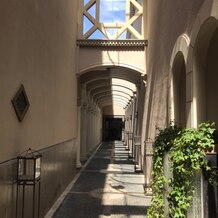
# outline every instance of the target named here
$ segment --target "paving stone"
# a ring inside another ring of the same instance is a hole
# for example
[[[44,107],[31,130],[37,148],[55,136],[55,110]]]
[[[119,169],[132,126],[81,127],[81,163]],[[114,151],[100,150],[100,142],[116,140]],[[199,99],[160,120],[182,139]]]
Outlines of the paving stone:
[[[117,143],[104,143],[99,149],[88,165],[83,171],[78,179],[75,183],[54,215],[53,218],[103,218],[107,217],[116,218],[146,218],[147,209],[150,205],[151,201],[151,197],[146,197],[144,194],[144,175],[135,173],[134,169],[134,165],[131,159],[128,158],[129,153],[121,143],[115,142]]]

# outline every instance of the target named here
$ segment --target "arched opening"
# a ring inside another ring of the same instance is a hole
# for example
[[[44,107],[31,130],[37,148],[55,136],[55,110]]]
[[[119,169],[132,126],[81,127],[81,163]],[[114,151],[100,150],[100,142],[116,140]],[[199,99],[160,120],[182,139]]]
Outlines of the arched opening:
[[[196,104],[196,114],[197,112],[196,121],[196,125],[206,120],[212,120],[216,122],[216,127],[218,124],[218,115],[215,108],[218,104],[216,100],[218,96],[218,88],[216,82],[218,77],[217,73],[218,67],[217,61],[218,35],[218,21],[214,18],[209,18],[205,23],[200,30],[195,43],[194,52],[193,78],[193,99]]]
[[[196,123],[198,124],[206,120],[214,121],[216,125],[216,129],[218,129],[218,115],[217,111],[218,103],[218,87],[217,83],[218,79],[218,63],[217,59],[218,55],[218,21],[214,18],[210,18],[205,22],[201,28],[197,37],[196,42],[194,49],[194,57],[193,80],[194,84],[193,91],[193,100],[196,105],[196,110],[197,114],[196,119]],[[207,175],[204,175],[204,184],[203,182],[204,193],[203,198],[204,217],[209,217],[214,218],[218,216],[218,208],[217,187],[213,186],[208,183],[208,179]],[[211,162],[212,167],[217,168],[218,164],[217,157],[217,153],[213,152],[208,154],[206,158]]]
[[[177,123],[183,127],[187,126],[186,125],[186,73],[184,57],[182,53],[180,52],[178,52],[174,60],[172,70],[172,79],[173,103],[173,111],[174,117],[173,117],[176,122]]]
[[[218,105],[218,84],[217,86],[218,78],[218,63],[217,59],[218,55],[218,27],[211,38],[210,43],[207,54],[206,63],[206,69],[205,71],[206,75],[205,79],[206,95],[206,120],[210,120],[215,121],[216,125],[216,128],[218,128],[218,115],[217,111]]]
[[[140,87],[139,85],[142,81],[142,77],[140,72],[125,67],[115,66],[100,66],[98,67],[94,67],[88,71],[82,72],[78,77],[78,105],[81,107],[80,112],[81,116],[80,123],[81,130],[80,139],[81,155],[86,157],[88,152],[89,153],[102,141],[111,141],[120,140],[125,141],[125,132],[131,133],[132,135],[136,135],[137,122],[138,116],[135,115],[138,113],[138,98],[140,91]],[[133,139],[131,139],[131,143],[133,143]]]

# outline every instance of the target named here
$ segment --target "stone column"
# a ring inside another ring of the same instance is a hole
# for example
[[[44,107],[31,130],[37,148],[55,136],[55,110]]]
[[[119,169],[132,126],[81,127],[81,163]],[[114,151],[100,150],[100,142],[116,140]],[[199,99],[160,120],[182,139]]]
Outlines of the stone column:
[[[80,161],[80,155],[81,139],[80,135],[81,131],[81,106],[78,106],[77,109],[77,160],[76,164],[77,168],[83,167],[82,166],[82,165]]]
[[[86,145],[87,151],[87,155],[90,155],[92,148],[92,119],[91,110],[92,110],[90,105],[89,104],[87,111],[87,141]]]
[[[80,153],[81,161],[83,161],[87,159],[87,145],[86,147],[87,141],[87,105],[84,104],[81,108],[81,118],[80,133],[81,131],[80,136]]]
[[[91,117],[91,126],[90,133],[91,133],[90,137],[91,147],[90,145],[91,151],[92,152],[94,150],[95,146],[94,137],[95,139],[94,130],[94,111],[92,107],[90,115]]]

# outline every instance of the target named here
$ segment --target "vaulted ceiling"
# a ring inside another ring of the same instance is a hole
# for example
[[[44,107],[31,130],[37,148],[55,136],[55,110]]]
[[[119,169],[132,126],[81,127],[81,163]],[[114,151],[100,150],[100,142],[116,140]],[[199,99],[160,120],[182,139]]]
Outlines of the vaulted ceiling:
[[[140,83],[141,75],[139,72],[129,69],[121,67],[100,67],[84,73],[78,77],[79,84],[78,87],[79,98],[81,99],[82,94],[81,93],[82,87],[86,89],[86,95],[100,108],[110,105],[116,105],[125,108],[131,100],[136,92],[136,86]]]

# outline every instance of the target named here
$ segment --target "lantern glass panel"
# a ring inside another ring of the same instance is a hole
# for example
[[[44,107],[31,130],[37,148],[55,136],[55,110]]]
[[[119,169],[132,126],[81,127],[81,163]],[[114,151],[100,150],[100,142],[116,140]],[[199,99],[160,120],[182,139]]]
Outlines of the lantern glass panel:
[[[35,178],[36,178],[40,177],[41,167],[41,158],[37,158],[36,161],[36,167]]]
[[[19,160],[18,173],[18,179],[21,180],[34,180],[34,176],[35,160],[33,159],[24,158],[20,158]]]
[[[18,164],[18,179],[22,179],[24,175],[24,159],[19,159]]]
[[[27,180],[33,180],[34,179],[34,175],[35,161],[34,159],[26,159],[26,176]]]

